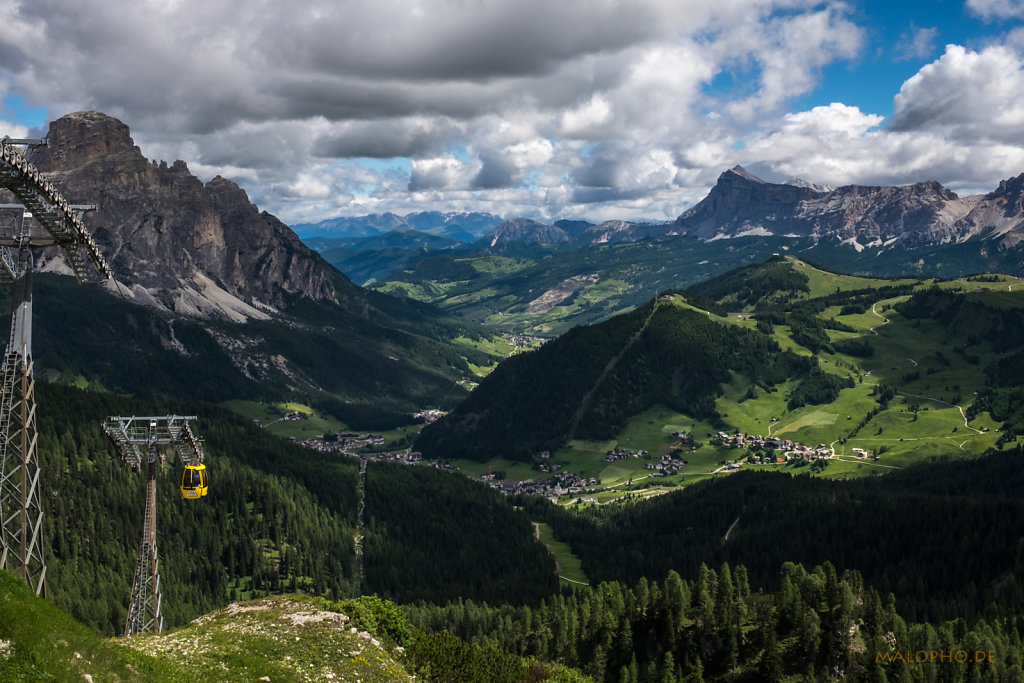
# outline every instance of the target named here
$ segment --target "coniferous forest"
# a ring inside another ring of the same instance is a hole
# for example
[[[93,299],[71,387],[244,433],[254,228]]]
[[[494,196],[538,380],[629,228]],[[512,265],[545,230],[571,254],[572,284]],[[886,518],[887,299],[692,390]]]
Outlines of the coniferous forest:
[[[367,470],[366,503],[369,516],[366,545],[366,573],[369,590],[402,602],[421,600],[440,603],[460,597],[489,602],[534,603],[558,590],[554,560],[543,546],[536,542],[528,516],[515,510],[504,496],[463,476],[428,468],[374,462]]]
[[[193,426],[203,440],[215,495],[200,501],[185,501],[178,490],[181,468],[177,461],[163,464],[157,478],[157,535],[166,625],[180,624],[239,597],[301,589],[328,596],[348,596],[350,581],[357,467],[354,463],[319,461],[312,453],[263,433],[236,416],[208,407]],[[47,544],[48,590],[54,601],[85,623],[108,635],[123,631],[142,528],[144,474],[132,471],[122,464],[99,424],[108,415],[188,414],[187,406],[163,404],[159,407],[134,400],[41,383],[37,390],[39,403],[46,406],[39,419],[41,467],[48,476],[44,495],[44,531]]]
[[[629,586],[613,581],[551,598],[534,607],[494,607],[471,601],[456,601],[443,607],[422,605],[407,609],[413,624],[431,630],[447,629],[464,640],[575,667],[599,681],[634,683],[718,680],[775,683],[781,681],[1020,681],[1024,675],[1024,625],[1019,618],[955,620],[939,623],[913,623],[903,617],[892,594],[882,595],[855,571],[838,572],[829,562],[810,569],[788,562],[780,568],[774,590],[752,589],[745,566],[723,563],[717,570],[701,564],[693,580],[684,580],[673,570],[660,582],[643,578]]]

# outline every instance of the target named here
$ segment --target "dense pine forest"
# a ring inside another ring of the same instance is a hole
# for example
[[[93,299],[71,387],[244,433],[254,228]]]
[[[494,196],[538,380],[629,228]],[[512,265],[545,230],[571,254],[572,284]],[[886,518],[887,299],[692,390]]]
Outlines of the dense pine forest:
[[[785,563],[777,574],[775,590],[752,589],[745,566],[723,563],[717,571],[702,563],[691,581],[670,570],[661,583],[644,578],[629,586],[611,581],[552,598],[535,607],[495,607],[462,599],[442,607],[425,605],[406,608],[412,624],[431,630],[447,629],[464,640],[578,668],[598,682],[647,683],[714,680],[771,683],[782,681],[1018,681],[1024,679],[1024,623],[1018,618],[955,620],[934,624],[908,622],[891,594],[883,596],[855,571],[838,572],[829,562],[809,570],[798,564]]]
[[[264,433],[234,415],[212,408],[203,408],[193,427],[205,441],[206,461],[212,476],[211,495],[200,501],[185,501],[179,492],[180,462],[165,463],[158,474],[157,528],[165,623],[176,626],[237,598],[298,589],[335,598],[349,595],[357,469],[354,463],[323,460],[320,456]],[[41,383],[37,389],[40,406],[39,429],[41,468],[44,473],[44,531],[47,544],[48,594],[57,604],[105,635],[122,632],[142,530],[144,474],[131,471],[121,463],[99,425],[107,415],[187,414],[196,407],[177,404],[154,405],[120,397]]]
[[[790,560],[810,566],[829,561],[839,568],[856,570],[881,593],[895,593],[905,617],[921,622],[1024,614],[1024,587],[1017,577],[1024,575],[1024,543],[1018,522],[1024,518],[1024,452],[1014,450],[971,461],[932,461],[887,476],[841,482],[806,476],[745,472],[687,487],[679,492],[611,507],[583,506],[567,510],[527,496],[520,501],[534,519],[549,522],[558,538],[570,544],[591,580],[633,582],[675,570],[687,577],[695,577],[701,564],[742,563],[756,585],[773,586],[779,566]]]
[[[462,597],[493,602],[534,603],[558,590],[554,559],[534,538],[532,525],[524,513],[515,511],[506,496],[458,474],[428,468],[376,463],[368,466],[366,488],[368,522],[365,563],[368,589],[397,601],[425,600],[438,603]]]

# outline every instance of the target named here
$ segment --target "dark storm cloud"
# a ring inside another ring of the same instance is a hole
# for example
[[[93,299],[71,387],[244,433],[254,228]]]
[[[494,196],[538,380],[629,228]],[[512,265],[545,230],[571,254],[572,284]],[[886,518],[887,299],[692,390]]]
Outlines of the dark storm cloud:
[[[409,157],[416,158],[437,154],[460,134],[461,128],[450,121],[420,118],[376,121],[363,121],[347,122],[316,138],[313,143],[311,152],[316,158],[342,158],[363,157],[376,158]]]
[[[624,167],[634,150],[627,144],[600,143],[592,148],[582,167],[575,170],[573,174],[573,179],[577,184],[586,188],[616,188],[627,184]]]
[[[467,2],[459,0],[413,3],[402,0],[378,0],[370,11],[362,2],[344,2],[324,5],[315,18],[301,17],[282,26],[267,25],[260,42],[281,60],[317,72],[352,74],[377,78],[446,81],[481,81],[508,76],[537,75],[552,71],[562,62],[597,52],[612,52],[639,41],[665,34],[667,27],[662,24],[665,2],[622,3],[605,0],[520,0],[516,2]]]
[[[417,164],[413,166],[408,188],[409,192],[418,192],[448,188],[452,183],[458,172],[457,162],[453,160],[446,160],[435,163]]]
[[[475,188],[492,189],[512,186],[514,182],[513,178],[517,169],[515,164],[497,152],[489,150],[481,153],[480,158],[482,166],[470,185]]]
[[[580,187],[574,189],[572,195],[572,204],[595,204],[639,199],[647,194],[647,190],[635,189],[626,189],[607,187]]]

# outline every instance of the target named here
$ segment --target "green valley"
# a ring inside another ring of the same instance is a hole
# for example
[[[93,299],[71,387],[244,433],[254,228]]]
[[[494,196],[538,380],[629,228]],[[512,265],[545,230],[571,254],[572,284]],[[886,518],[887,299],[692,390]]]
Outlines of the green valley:
[[[708,242],[682,235],[640,241],[597,244],[526,245],[513,243],[484,248],[466,246],[460,251],[410,253],[394,262],[394,271],[366,283],[368,288],[431,303],[456,316],[495,327],[549,337],[557,336],[576,325],[602,321],[641,305],[666,289],[689,287],[742,265],[756,265],[776,254],[788,254],[845,272],[865,274],[864,280],[895,274],[927,273],[941,278],[957,278],[980,272],[1015,272],[1019,262],[1018,250],[991,250],[976,242],[895,249],[873,248],[859,250],[837,241],[770,236],[737,238]],[[346,273],[347,264],[340,261],[336,265]]]
[[[424,429],[415,445],[429,457],[447,458],[475,477],[495,470],[512,480],[540,479],[567,472],[598,480],[581,491],[556,493],[563,502],[590,496],[598,501],[652,493],[746,468],[814,473],[839,478],[882,474],[931,456],[973,456],[1014,441],[1020,430],[1005,397],[1012,391],[999,365],[1016,362],[1014,340],[1024,324],[1024,287],[1017,278],[997,275],[942,281],[929,278],[876,279],[832,273],[790,257],[776,257],[765,263],[741,268],[681,292],[669,291],[635,311],[589,327],[577,328],[533,353],[502,364],[447,418]]]

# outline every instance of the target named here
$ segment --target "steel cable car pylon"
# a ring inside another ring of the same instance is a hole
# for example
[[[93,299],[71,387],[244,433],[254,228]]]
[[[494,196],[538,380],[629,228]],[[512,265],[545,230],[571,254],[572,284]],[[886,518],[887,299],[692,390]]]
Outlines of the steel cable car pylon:
[[[125,629],[125,636],[147,632],[162,632],[163,621],[156,530],[156,476],[159,452],[162,447],[173,447],[187,471],[201,469],[206,484],[201,442],[192,431],[188,422],[196,416],[172,416],[149,417],[108,417],[103,424],[103,430],[114,443],[123,462],[137,472],[145,461],[147,465],[147,477],[144,501],[144,525]]]
[[[0,204],[0,209],[17,209],[21,214],[13,227],[0,226],[0,281],[15,284],[10,336],[0,369],[0,540],[0,568],[11,570],[22,578],[36,594],[45,595],[45,564],[42,531],[43,512],[40,502],[40,471],[38,462],[32,351],[32,284],[33,250],[57,245],[62,248],[77,279],[81,282],[111,277],[111,272],[81,220],[80,212],[94,207],[72,206],[24,156],[20,148],[44,146],[47,141],[4,138],[0,142],[0,185],[18,200],[18,204]]]

